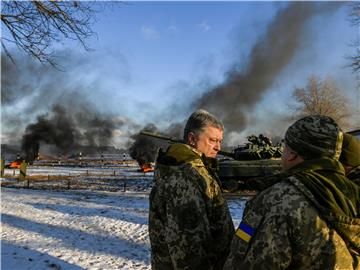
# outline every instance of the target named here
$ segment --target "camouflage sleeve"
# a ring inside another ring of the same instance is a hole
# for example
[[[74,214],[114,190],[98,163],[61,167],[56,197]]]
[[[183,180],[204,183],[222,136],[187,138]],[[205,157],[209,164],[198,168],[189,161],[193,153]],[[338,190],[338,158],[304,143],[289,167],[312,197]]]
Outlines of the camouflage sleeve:
[[[175,268],[186,269],[212,269],[211,263],[211,252],[208,252],[207,248],[211,247],[212,239],[209,222],[206,211],[205,203],[200,189],[197,183],[196,175],[191,175],[181,176],[177,175],[173,180],[169,179],[167,188],[166,219],[167,223],[165,235],[172,261]]]
[[[245,188],[252,190],[253,189],[260,191],[262,191],[281,181],[286,177],[286,174],[282,173],[277,174],[268,176],[252,178],[247,180],[245,183]]]
[[[287,220],[286,215],[282,215],[282,210],[280,205],[272,205],[268,207],[264,204],[268,198],[267,205],[271,204],[271,198],[260,195],[260,197],[248,203],[244,212],[243,218],[238,228],[232,241],[230,254],[225,264],[224,269],[286,269],[291,264],[292,255],[290,235],[292,230],[291,225]]]
[[[275,184],[279,181],[276,177],[262,177],[258,178],[255,178],[247,180],[244,185],[246,189],[252,190],[256,190],[261,191],[266,189]]]

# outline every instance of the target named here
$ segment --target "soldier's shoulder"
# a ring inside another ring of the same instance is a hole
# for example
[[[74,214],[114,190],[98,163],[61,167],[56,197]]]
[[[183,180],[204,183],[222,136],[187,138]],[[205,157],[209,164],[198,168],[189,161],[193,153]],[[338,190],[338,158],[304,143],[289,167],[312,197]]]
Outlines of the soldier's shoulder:
[[[201,165],[201,160],[199,161],[194,160],[194,161],[183,163],[179,165],[175,166],[170,166],[161,164],[157,164],[154,175],[154,179],[156,184],[170,187],[177,187],[185,185],[185,186],[191,183],[196,183],[199,177],[204,177],[203,172]]]
[[[269,197],[284,198],[284,194],[287,197],[296,197],[301,196],[301,192],[289,181],[290,177],[283,179],[277,183],[271,186],[260,193],[258,194],[261,196],[265,197]]]
[[[301,192],[285,178],[285,179],[277,183],[256,195],[250,202],[249,200],[248,206],[261,212],[265,215],[267,211],[273,211],[274,208],[278,214],[283,213],[291,213],[294,209],[299,207],[303,207],[308,204],[307,200]]]

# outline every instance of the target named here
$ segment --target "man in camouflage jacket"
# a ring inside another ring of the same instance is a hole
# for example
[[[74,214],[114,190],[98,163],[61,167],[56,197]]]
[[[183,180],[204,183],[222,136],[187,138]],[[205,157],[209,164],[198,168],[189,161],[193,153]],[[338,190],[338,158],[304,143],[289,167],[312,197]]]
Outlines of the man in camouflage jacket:
[[[223,269],[355,269],[360,269],[360,204],[359,200],[360,192],[358,186],[346,178],[343,166],[338,160],[340,154],[343,134],[337,125],[331,118],[323,116],[309,116],[295,122],[287,131],[285,137],[285,147],[282,159],[284,172],[282,180],[261,192],[257,196],[247,203],[242,220],[236,232],[231,245],[231,251]]]
[[[165,153],[160,152],[157,160],[154,179],[155,183],[150,195],[149,226],[149,233],[151,245],[151,259],[152,269],[160,270],[165,269],[187,269],[201,270],[222,269],[224,263],[228,254],[232,237],[234,233],[234,228],[227,204],[221,193],[220,183],[216,173],[216,161],[215,157],[220,148],[223,126],[215,117],[203,110],[199,110],[191,115],[185,128],[184,135],[185,144],[175,144],[170,146]]]

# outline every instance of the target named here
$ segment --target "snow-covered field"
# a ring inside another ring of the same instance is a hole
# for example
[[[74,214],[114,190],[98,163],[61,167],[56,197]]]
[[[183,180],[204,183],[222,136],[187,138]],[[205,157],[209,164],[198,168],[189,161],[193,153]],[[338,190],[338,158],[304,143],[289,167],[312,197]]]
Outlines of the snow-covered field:
[[[129,191],[125,192],[119,191],[114,192],[91,190],[77,190],[61,191],[1,188],[1,269],[7,270],[46,269],[150,269],[150,247],[148,235],[148,190],[144,192]],[[228,200],[235,227],[239,224],[246,200],[237,199]]]
[[[2,207],[2,234],[1,251],[2,269],[124,269],[149,269],[149,242],[147,230],[148,198],[147,194],[128,194],[84,191],[78,192],[71,191],[67,192],[43,191],[20,189],[10,189],[4,188],[1,193]]]

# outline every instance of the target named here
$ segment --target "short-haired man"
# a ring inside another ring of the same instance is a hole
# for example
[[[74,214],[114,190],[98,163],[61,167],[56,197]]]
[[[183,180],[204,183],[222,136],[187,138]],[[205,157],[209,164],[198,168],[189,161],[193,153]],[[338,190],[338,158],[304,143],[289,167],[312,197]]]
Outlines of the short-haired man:
[[[282,159],[282,165],[287,177],[263,191],[247,203],[241,223],[236,231],[231,247],[231,251],[223,269],[360,269],[360,214],[359,187],[345,177],[344,168],[338,160],[341,149],[343,134],[338,126],[331,118],[324,116],[309,116],[301,119],[288,128],[285,137],[285,147]]]
[[[154,179],[155,183],[150,195],[149,226],[149,233],[151,245],[151,259],[152,269],[192,269],[196,270],[205,269],[222,269],[224,263],[228,254],[232,237],[234,233],[233,223],[225,200],[222,195],[215,169],[217,153],[220,149],[223,136],[223,125],[211,114],[203,110],[198,110],[191,115],[187,122],[184,132],[184,143],[174,144],[169,147],[165,153],[160,152],[156,164]]]
[[[360,141],[356,137],[351,135],[352,134],[345,133],[344,135],[344,139],[342,147],[342,151],[339,160],[343,165],[345,170],[346,177],[360,186]]]

